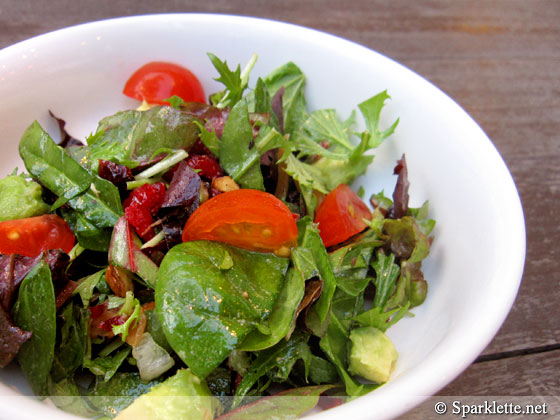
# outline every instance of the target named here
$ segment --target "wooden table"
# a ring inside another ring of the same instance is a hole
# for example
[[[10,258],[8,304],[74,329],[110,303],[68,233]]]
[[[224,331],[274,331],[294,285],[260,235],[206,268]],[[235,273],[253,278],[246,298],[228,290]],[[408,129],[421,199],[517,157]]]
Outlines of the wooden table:
[[[477,361],[452,383],[441,391],[441,395],[560,395],[560,213],[560,0],[439,0],[425,1],[403,0],[279,0],[267,2],[263,0],[171,1],[134,0],[82,2],[74,0],[4,0],[0,5],[0,47],[56,29],[84,22],[119,16],[166,12],[210,12],[257,16],[295,23],[335,34],[372,48],[402,63],[433,82],[465,108],[483,128],[499,150],[513,174],[523,202],[527,228],[527,256],[523,280],[515,305],[499,333]]]

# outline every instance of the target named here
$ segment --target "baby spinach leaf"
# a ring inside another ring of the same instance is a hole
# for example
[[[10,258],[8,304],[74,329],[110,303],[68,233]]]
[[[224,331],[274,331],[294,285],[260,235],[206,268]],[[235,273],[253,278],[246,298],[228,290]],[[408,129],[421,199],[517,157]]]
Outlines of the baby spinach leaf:
[[[60,330],[60,340],[55,352],[51,373],[53,380],[57,382],[69,377],[80,367],[88,350],[89,340],[89,311],[71,303],[66,306],[61,315],[60,319],[62,323]]]
[[[265,321],[270,330],[270,334],[265,334],[258,330],[253,330],[243,341],[239,346],[239,350],[254,351],[265,349],[271,347],[277,343],[288,334],[297,312],[298,306],[304,296],[305,286],[305,279],[301,272],[292,266],[288,271],[277,300],[273,308],[269,318]]]
[[[203,378],[219,365],[255,327],[268,317],[280,292],[289,261],[270,254],[254,253],[223,244],[206,241],[197,241],[180,244],[171,249],[161,263],[155,292],[156,309],[168,342],[178,355],[197,376]],[[233,261],[231,268],[224,270],[220,267],[227,252]]]
[[[313,307],[317,312],[321,321],[325,320],[330,309],[331,303],[336,287],[336,282],[332,268],[330,264],[328,256],[317,227],[308,216],[299,221],[300,226],[305,225],[301,242],[298,248],[305,248],[309,249],[311,255],[318,274],[323,282],[322,292],[320,297]]]
[[[158,317],[155,310],[145,310],[145,314],[147,319],[146,332],[150,333],[155,342],[169,353],[171,353],[172,349],[167,340],[163,331],[162,327],[161,322]]]
[[[240,101],[232,108],[224,127],[219,152],[220,162],[225,171],[244,188],[264,189],[263,184],[262,175],[258,164],[260,155],[255,148],[250,146],[253,142],[253,129],[249,119],[248,106],[246,101]]]
[[[69,200],[68,204],[97,228],[112,228],[123,213],[119,191],[112,183],[97,176],[92,176],[92,181],[89,188],[82,193]]]
[[[47,387],[47,381],[53,362],[56,337],[56,310],[55,297],[51,274],[48,264],[42,260],[32,268],[23,281],[20,286],[18,298],[14,307],[14,316],[15,324],[24,330],[32,332],[31,338],[21,346],[18,356],[18,361],[35,395],[46,395]]]
[[[111,228],[100,228],[92,223],[78,211],[70,208],[64,208],[59,210],[63,218],[68,224],[75,235],[79,244],[84,248],[95,251],[106,252],[109,248],[112,230]]]
[[[280,420],[292,420],[298,418],[313,408],[318,404],[320,395],[333,387],[333,385],[320,385],[318,386],[301,387],[284,391],[274,395],[261,398],[254,402],[230,411],[219,417],[215,420],[267,420],[271,419]]]
[[[65,150],[58,146],[42,128],[35,120],[24,133],[19,144],[19,153],[29,173],[33,175],[46,187],[58,196],[68,200],[87,190],[90,186],[92,179],[91,175],[67,154]]]
[[[301,219],[297,222],[298,228],[298,247],[292,250],[292,260],[294,264],[288,271],[278,298],[271,314],[266,323],[270,330],[268,334],[256,330],[250,333],[239,347],[240,350],[253,351],[261,350],[272,346],[277,343],[284,337],[289,334],[297,315],[298,307],[305,294],[305,281],[320,274],[314,258],[312,249],[309,245],[309,235],[307,231],[312,223],[311,219],[307,217]]]
[[[33,175],[45,186],[59,197],[53,208],[58,207],[67,202],[74,211],[64,211],[63,215],[78,237],[81,245],[89,249],[107,251],[109,233],[103,229],[112,227],[123,212],[118,189],[109,182],[91,174],[67,154],[67,152],[56,144],[36,121],[24,133],[19,146],[20,154],[29,172]]]
[[[282,381],[286,380],[293,366],[297,360],[302,359],[306,360],[306,366],[310,366],[311,352],[307,343],[309,336],[304,334],[295,334],[287,341],[283,341],[269,349],[259,352],[257,358],[253,361],[249,370],[236,389],[233,403],[233,407],[239,406],[243,398],[260,378],[266,374],[272,375],[278,380]]]
[[[132,168],[151,161],[155,152],[164,148],[169,149],[189,149],[198,138],[199,130],[194,121],[200,120],[190,113],[180,111],[170,106],[157,106],[145,111],[137,111],[131,110],[119,112],[100,121],[96,134],[88,139],[89,151],[87,158],[89,165],[93,172],[97,171],[98,159],[109,160]]]

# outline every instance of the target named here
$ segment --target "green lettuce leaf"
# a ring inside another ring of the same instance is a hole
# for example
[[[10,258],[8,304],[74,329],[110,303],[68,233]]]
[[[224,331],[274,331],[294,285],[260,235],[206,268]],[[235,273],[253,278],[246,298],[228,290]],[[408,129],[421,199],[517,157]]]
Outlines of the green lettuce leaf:
[[[163,149],[189,149],[198,138],[199,130],[196,124],[199,120],[190,113],[181,111],[169,106],[157,106],[145,111],[130,110],[119,112],[100,121],[96,134],[88,138],[88,151],[84,163],[96,174],[99,159],[108,160],[133,168],[141,164],[145,164],[153,160],[154,154]]]
[[[276,346],[258,353],[257,357],[252,363],[248,371],[236,389],[233,407],[238,406],[246,395],[262,376],[267,375],[272,376],[275,381],[285,381],[288,377],[296,361],[303,358],[309,366],[311,356],[311,352],[307,343],[308,335],[298,333],[293,335],[289,340],[280,342]]]
[[[359,108],[365,120],[368,136],[368,148],[376,148],[382,143],[384,139],[391,135],[394,132],[399,121],[398,119],[386,129],[382,132],[379,128],[380,115],[386,100],[390,98],[386,90],[376,95],[359,104]]]

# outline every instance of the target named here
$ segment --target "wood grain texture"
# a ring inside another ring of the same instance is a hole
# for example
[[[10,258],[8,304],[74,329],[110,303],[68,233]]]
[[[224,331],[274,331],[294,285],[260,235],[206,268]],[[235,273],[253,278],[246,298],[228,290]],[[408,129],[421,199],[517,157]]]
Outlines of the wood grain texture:
[[[560,343],[560,225],[559,221],[560,183],[560,0],[432,0],[428,1],[332,0],[266,0],[162,1],[133,0],[82,2],[71,0],[52,0],[45,2],[26,0],[4,0],[0,5],[0,47],[49,31],[84,22],[113,17],[161,12],[206,12],[256,16],[290,22],[332,33],[370,47],[402,63],[436,84],[466,109],[488,134],[511,170],[523,203],[527,229],[527,256],[523,281],[515,304],[501,331],[483,354],[498,354]],[[516,388],[531,393],[543,392],[553,386],[544,384],[543,365],[555,372],[560,370],[559,352],[548,352],[538,356],[530,355],[474,365],[444,391],[456,393],[489,392],[499,391],[514,379]],[[549,383],[560,389],[557,381]]]
[[[481,396],[490,395],[513,396],[560,396],[560,350],[553,350],[546,352],[506,358],[499,360],[476,363],[472,364],[462,375],[438,393],[438,395],[451,396]]]

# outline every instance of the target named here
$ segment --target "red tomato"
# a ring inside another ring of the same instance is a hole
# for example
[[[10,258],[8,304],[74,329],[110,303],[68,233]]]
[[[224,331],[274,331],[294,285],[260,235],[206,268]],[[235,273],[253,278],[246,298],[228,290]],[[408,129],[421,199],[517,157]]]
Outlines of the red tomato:
[[[348,239],[352,236],[364,230],[367,226],[363,219],[371,220],[372,215],[369,209],[354,191],[345,184],[340,184],[332,191],[327,195],[316,211],[315,222],[319,225],[320,235],[326,247],[338,244]]]
[[[141,101],[144,100],[151,104],[169,105],[165,100],[175,95],[187,102],[198,102],[205,103],[205,95],[199,80],[187,69],[181,66],[175,64],[164,62],[151,62],[144,65],[133,74],[126,83],[124,88],[123,93],[128,96]]]
[[[34,217],[0,222],[0,253],[5,254],[19,254],[24,256],[35,257],[45,250],[56,249],[61,249],[68,254],[73,247],[75,242],[75,238],[70,228],[62,218],[53,214]]]
[[[283,202],[271,194],[257,190],[241,189],[220,194],[203,203],[189,218],[184,228],[182,238],[184,242],[198,240],[209,240],[221,242],[249,250],[263,252],[274,252],[280,256],[288,256],[290,248],[297,244],[297,226],[291,212]]]

